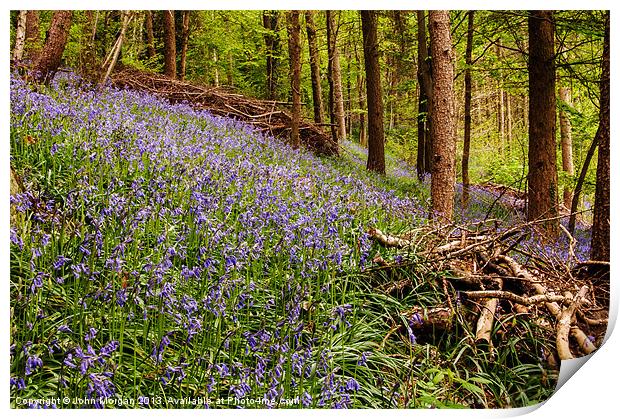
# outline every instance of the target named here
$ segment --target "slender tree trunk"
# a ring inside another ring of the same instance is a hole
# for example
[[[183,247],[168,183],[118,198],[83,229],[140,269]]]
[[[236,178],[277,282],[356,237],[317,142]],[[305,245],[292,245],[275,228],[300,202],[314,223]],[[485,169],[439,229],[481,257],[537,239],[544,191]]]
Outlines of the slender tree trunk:
[[[431,189],[432,217],[437,219],[440,223],[450,222],[452,218],[454,201],[454,192],[456,180],[455,172],[456,138],[456,121],[455,114],[453,50],[450,29],[449,11],[430,11],[429,15],[433,81],[431,119],[431,133],[433,149],[433,161],[431,173]]]
[[[39,10],[28,10],[26,18],[26,28],[25,51],[25,58],[29,58],[30,60],[35,61],[40,49]]]
[[[468,203],[470,183],[469,178],[469,160],[471,136],[471,111],[472,89],[471,71],[473,42],[474,22],[474,10],[468,11],[468,23],[466,53],[466,67],[464,77],[465,88],[464,111],[464,133],[462,163],[462,182],[463,186],[462,203],[463,208],[467,207]]]
[[[42,50],[34,64],[33,69],[34,79],[40,82],[46,82],[51,80],[61,63],[63,54],[69,35],[72,17],[72,11],[62,10],[54,12],[48,33],[48,37]]]
[[[336,136],[333,140],[339,141],[346,139],[346,130],[344,106],[343,99],[342,82],[339,55],[337,44],[337,26],[334,20],[334,12],[327,10],[326,15],[328,46],[328,51],[329,63],[328,70],[330,70],[328,76],[331,81],[330,86],[334,86],[330,90],[330,94],[333,99],[333,117],[332,124],[336,124]]]
[[[383,107],[379,60],[379,48],[377,38],[377,18],[376,11],[366,11],[362,10],[361,15],[366,79],[368,111],[368,152],[367,169],[378,173],[385,174],[384,140],[383,117]]]
[[[314,121],[318,124],[323,124],[324,122],[323,104],[321,87],[320,64],[319,52],[317,44],[316,27],[314,20],[314,11],[305,11],[306,28],[308,41],[312,88],[313,100]]]
[[[299,11],[289,11],[286,15],[287,20],[288,42],[290,66],[290,74],[292,105],[291,132],[291,143],[294,148],[300,148],[300,143],[299,128],[301,116],[301,49],[300,32]]]
[[[359,108],[361,112],[359,114],[359,143],[363,146],[367,147],[368,143],[367,138],[366,124],[366,120],[365,113],[362,111],[366,109],[364,88],[365,84],[365,80],[362,74],[358,72],[357,79],[358,94],[358,98]]]
[[[214,47],[213,50],[213,54],[212,56],[214,68],[214,85],[218,88],[220,84],[219,77],[219,72],[218,63],[217,65],[218,59],[217,51]]]
[[[227,80],[227,84],[232,87],[234,85],[233,78],[234,63],[232,51],[229,50],[228,55],[228,59]]]
[[[176,70],[176,40],[175,33],[176,35],[175,27],[174,10],[163,10],[164,20],[164,74],[172,78],[176,78],[177,75]]]
[[[556,110],[554,31],[553,11],[531,11],[528,20],[529,44],[529,117],[528,182],[528,200],[527,217],[529,221],[553,218],[543,224],[547,238],[556,238],[559,232],[558,203],[555,130]]]
[[[12,61],[21,61],[23,57],[26,38],[27,10],[20,10],[18,16],[14,47],[12,57]]]
[[[497,109],[498,131],[500,156],[504,156],[505,150],[505,114],[504,95],[504,91],[502,87],[503,77],[503,72],[500,68],[499,72],[499,76],[497,84],[498,89],[497,92],[498,101],[497,102],[498,106]],[[498,61],[500,62],[500,67],[503,60],[503,50],[501,46],[501,41],[502,40],[498,41],[497,52]]]
[[[506,150],[508,154],[510,154],[512,139],[512,111],[511,98],[509,92],[505,91],[506,117]]]
[[[102,80],[101,79],[101,84],[104,85],[113,70],[115,66],[122,48],[123,43],[126,31],[128,26],[131,19],[131,12],[127,11],[121,11],[121,31],[119,36],[111,52],[111,59],[107,70]]]
[[[572,130],[569,116],[565,108],[572,106],[571,99],[571,93],[569,87],[559,87],[559,97],[562,102],[559,112],[560,132],[562,156],[562,168],[565,173],[572,178],[574,175],[574,170],[572,148]],[[570,207],[572,200],[572,189],[570,186],[566,185],[563,192],[563,201],[566,208]]]
[[[599,119],[598,158],[593,222],[590,259],[600,261],[610,261],[610,35],[609,10],[606,14],[604,43],[600,89],[600,114]]]
[[[278,73],[280,45],[279,30],[278,24],[279,22],[279,10],[273,10],[271,11],[264,11],[262,16],[263,20],[263,25],[266,31],[264,36],[266,48],[267,98],[270,100],[277,100]]]
[[[153,28],[153,19],[152,12],[148,9],[145,13],[145,25],[147,41],[147,56],[149,60],[153,60],[156,56],[155,44]]]
[[[418,48],[417,52],[418,64],[418,70],[417,74],[419,87],[418,114],[418,144],[417,167],[418,177],[422,180],[424,173],[431,173],[432,163],[432,140],[430,135],[432,122],[429,116],[432,106],[432,98],[431,65],[427,45],[425,11],[417,11],[417,27]]]
[[[190,31],[190,15],[191,11],[187,10],[188,11],[183,11],[182,18],[181,48],[180,62],[179,69],[179,80],[185,80],[186,72],[186,67],[187,53]]]
[[[93,83],[98,83],[100,76],[98,64],[94,39],[95,39],[97,18],[97,12],[89,11],[85,11],[86,17],[86,21],[82,27],[82,35],[80,63],[81,65],[81,73],[83,77]]]
[[[579,202],[580,195],[584,184],[588,169],[598,144],[601,128],[600,123],[597,131],[584,160],[575,188],[572,199],[570,210],[569,224],[568,229],[571,235],[573,235],[575,230],[576,218]]]

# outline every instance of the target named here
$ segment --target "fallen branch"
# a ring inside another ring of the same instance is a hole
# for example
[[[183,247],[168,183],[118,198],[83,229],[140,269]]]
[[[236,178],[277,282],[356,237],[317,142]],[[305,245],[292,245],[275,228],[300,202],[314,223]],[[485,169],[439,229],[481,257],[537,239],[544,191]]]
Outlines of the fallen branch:
[[[569,334],[571,327],[572,318],[576,311],[583,302],[588,291],[588,286],[583,286],[579,291],[568,308],[562,311],[561,315],[559,316],[556,331],[556,346],[560,360],[574,359],[574,357],[570,350],[569,343]]]
[[[548,294],[536,294],[538,295],[524,297],[508,291],[496,290],[487,290],[485,291],[463,291],[462,293],[469,298],[475,299],[482,298],[494,298],[505,299],[524,306],[528,306],[543,303],[553,302],[558,303],[563,303],[570,300],[563,296]]]

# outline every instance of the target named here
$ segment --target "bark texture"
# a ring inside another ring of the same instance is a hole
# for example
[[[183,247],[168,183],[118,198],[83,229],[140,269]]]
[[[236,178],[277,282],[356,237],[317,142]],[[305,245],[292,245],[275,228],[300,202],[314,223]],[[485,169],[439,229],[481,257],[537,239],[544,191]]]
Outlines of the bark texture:
[[[559,97],[562,102],[559,113],[560,131],[562,158],[562,168],[565,173],[572,178],[575,174],[574,169],[572,147],[572,131],[571,122],[566,107],[572,106],[571,99],[571,93],[569,87],[559,87]],[[571,187],[567,185],[564,189],[563,194],[563,202],[566,208],[570,208],[573,194]]]
[[[341,72],[338,47],[337,46],[337,26],[334,17],[335,12],[327,10],[326,17],[328,44],[328,55],[329,59],[328,72],[328,76],[330,80],[330,93],[333,103],[333,119],[331,122],[336,125],[335,138],[338,142],[346,138],[346,125],[344,107]]]
[[[185,80],[186,72],[187,51],[188,47],[189,38],[190,30],[190,13],[189,9],[188,11],[183,11],[182,18],[181,46],[180,62],[179,69],[179,80]]]
[[[439,223],[450,222],[452,218],[454,201],[454,194],[456,178],[455,173],[456,133],[455,105],[453,81],[454,77],[453,55],[449,15],[449,11],[430,11],[429,15],[433,81],[431,119],[431,130],[433,157],[431,176],[431,200],[433,213],[431,216],[436,217]]]
[[[61,10],[54,12],[48,33],[48,36],[43,49],[37,58],[34,64],[33,69],[34,78],[39,82],[46,82],[51,80],[61,63],[64,50],[68,39],[72,18],[72,11],[68,10]]]
[[[172,78],[176,78],[177,75],[176,70],[176,44],[174,10],[163,10],[164,20],[164,74]]]
[[[418,112],[418,123],[417,127],[418,137],[417,166],[418,177],[422,179],[425,173],[430,173],[432,165],[431,155],[432,153],[432,145],[430,132],[431,128],[430,112],[432,103],[431,66],[428,50],[426,31],[426,21],[424,11],[417,11],[418,41],[418,48],[417,52],[418,64],[417,76],[419,87]]]
[[[377,38],[377,18],[376,11],[361,11],[363,42],[366,79],[366,84],[368,111],[368,152],[367,169],[378,173],[385,174],[383,107],[379,59],[379,48]]]
[[[558,197],[555,132],[556,110],[554,35],[553,11],[532,11],[528,17],[529,55],[528,69],[529,75],[529,106],[528,197],[527,217],[529,221],[554,218],[542,224],[547,237],[552,239],[558,236],[559,228],[558,211]]]
[[[287,22],[288,42],[290,66],[290,74],[292,105],[291,132],[291,143],[294,148],[300,148],[300,143],[299,128],[301,116],[301,49],[300,32],[299,11],[289,11],[287,14]]]
[[[145,13],[145,26],[147,42],[147,55],[149,59],[154,59],[156,56],[155,44],[153,28],[153,19],[152,12],[148,9]]]
[[[314,20],[314,11],[306,11],[305,13],[306,29],[308,41],[311,76],[313,103],[314,121],[318,124],[323,124],[324,122],[323,104],[322,95],[320,69],[320,62],[316,32],[316,26]]]
[[[279,27],[279,10],[263,11],[263,26],[266,31],[264,37],[266,48],[266,76],[267,98],[270,100],[277,100],[278,73],[280,48]]]
[[[605,34],[600,87],[600,111],[598,137],[598,157],[597,174],[594,209],[594,217],[592,229],[591,259],[599,261],[610,261],[610,41],[609,12],[606,12]]]
[[[466,67],[464,77],[465,88],[464,109],[464,132],[462,162],[462,182],[463,186],[462,201],[462,206],[466,208],[469,198],[469,189],[470,185],[469,176],[469,159],[471,136],[471,120],[472,80],[471,73],[473,41],[474,21],[474,10],[468,11],[468,25],[466,51]]]
[[[26,10],[20,10],[18,16],[16,31],[15,36],[15,42],[13,51],[12,56],[12,60],[16,61],[20,61],[23,57],[25,45],[26,35],[27,13],[29,12]]]

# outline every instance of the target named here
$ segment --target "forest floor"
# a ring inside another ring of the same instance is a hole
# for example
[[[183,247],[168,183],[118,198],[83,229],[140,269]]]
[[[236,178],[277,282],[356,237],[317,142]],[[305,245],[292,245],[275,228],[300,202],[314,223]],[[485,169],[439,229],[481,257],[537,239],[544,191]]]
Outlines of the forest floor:
[[[50,399],[69,397],[70,403],[55,407],[83,407],[76,397],[96,400],[89,407],[112,407],[105,400],[120,398],[134,401],[134,407],[370,407],[374,408],[431,407],[520,407],[544,401],[554,392],[560,360],[589,353],[601,345],[606,331],[608,284],[590,273],[588,228],[583,226],[553,242],[540,241],[536,223],[525,223],[520,211],[487,187],[473,187],[469,204],[463,208],[457,195],[456,219],[450,225],[436,226],[428,221],[430,183],[418,181],[414,168],[397,158],[387,157],[387,177],[365,171],[366,149],[345,141],[337,156],[321,128],[308,124],[306,145],[320,155],[293,149],[268,134],[285,135],[285,118],[272,125],[269,117],[287,115],[271,104],[188,83],[169,83],[158,75],[116,75],[115,83],[142,88],[93,90],[72,74],[60,74],[49,87],[31,86],[16,76],[11,78],[11,402]]]

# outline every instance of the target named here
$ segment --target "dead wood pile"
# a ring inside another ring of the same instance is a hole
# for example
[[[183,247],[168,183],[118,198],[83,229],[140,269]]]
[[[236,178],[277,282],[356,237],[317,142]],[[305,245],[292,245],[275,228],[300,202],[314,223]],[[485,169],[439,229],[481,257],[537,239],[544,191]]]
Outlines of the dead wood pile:
[[[494,322],[505,316],[527,316],[554,338],[556,345],[555,354],[546,354],[550,364],[560,365],[556,361],[590,354],[603,342],[607,327],[609,296],[609,284],[599,268],[596,277],[587,268],[593,265],[608,271],[610,264],[594,261],[577,261],[573,254],[567,261],[526,252],[519,245],[537,223],[531,222],[499,231],[493,220],[488,221],[493,225],[485,227],[486,221],[472,226],[451,225],[436,227],[423,227],[398,235],[391,235],[372,227],[368,232],[369,236],[383,247],[394,248],[397,255],[393,260],[387,260],[377,253],[369,270],[401,272],[377,288],[386,293],[402,293],[417,286],[409,275],[402,275],[404,267],[428,274],[442,272],[438,280],[446,302],[442,307],[414,307],[400,314],[408,319],[413,314],[420,326],[425,322],[433,330],[444,330],[450,327],[454,318],[463,319],[463,306],[477,314],[473,344],[484,343],[492,348],[494,341],[501,341],[501,337],[493,338]],[[430,314],[442,313],[439,317]],[[502,326],[497,333],[502,333]]]
[[[234,118],[252,125],[259,131],[287,141],[290,135],[291,113],[281,107],[287,103],[255,99],[223,88],[206,86],[173,79],[164,75],[127,68],[115,72],[111,78],[114,85],[148,92],[164,98],[173,103],[187,103],[196,109],[206,110],[214,115]],[[302,144],[309,149],[318,154],[331,156],[338,155],[338,145],[317,125],[303,120],[300,126],[300,136]]]

